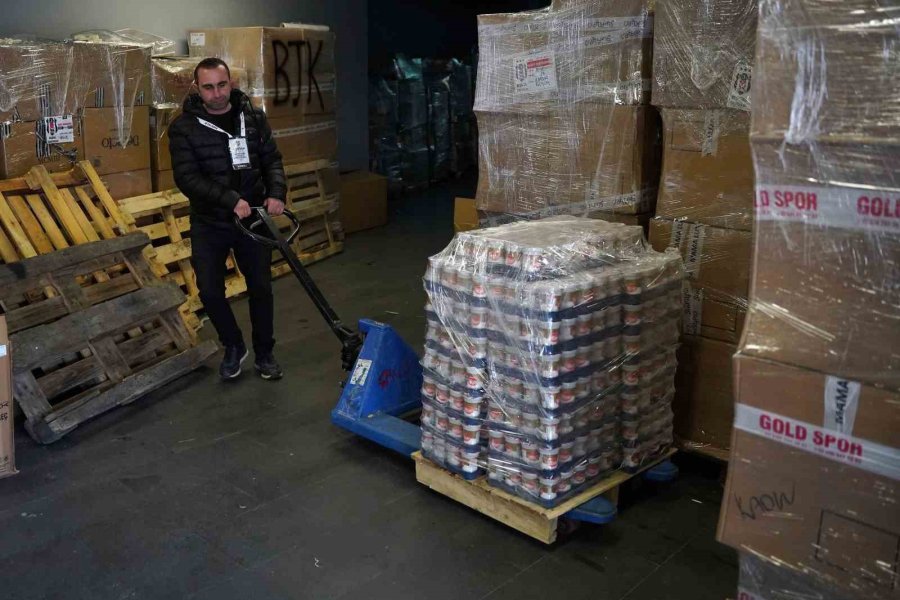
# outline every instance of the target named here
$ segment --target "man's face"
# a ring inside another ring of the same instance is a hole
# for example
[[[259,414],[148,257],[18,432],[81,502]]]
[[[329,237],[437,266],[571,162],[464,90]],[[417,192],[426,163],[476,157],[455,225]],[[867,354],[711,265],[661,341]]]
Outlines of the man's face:
[[[198,68],[197,81],[200,96],[206,108],[210,110],[223,110],[228,104],[232,88],[228,72],[224,66],[219,66],[211,69]]]

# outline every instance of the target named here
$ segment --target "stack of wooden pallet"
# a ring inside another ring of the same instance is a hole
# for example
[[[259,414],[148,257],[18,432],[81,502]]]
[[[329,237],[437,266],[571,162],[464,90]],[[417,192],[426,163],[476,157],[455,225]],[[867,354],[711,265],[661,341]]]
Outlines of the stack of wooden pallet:
[[[149,256],[154,267],[163,278],[179,285],[187,296],[186,321],[196,329],[200,322],[197,315],[203,310],[190,261],[191,256],[189,200],[176,189],[151,194],[119,200],[119,204],[138,229],[147,234],[152,244]],[[298,256],[305,264],[319,261],[343,250],[342,233],[335,225],[338,205],[336,179],[330,161],[320,160],[286,167],[289,189],[286,206],[301,222],[301,232],[292,244]],[[226,296],[232,298],[246,291],[246,284],[233,259],[229,257],[226,281]],[[272,274],[277,277],[287,274],[290,268],[282,258],[277,255],[273,257]],[[280,217],[274,221],[286,230],[290,225],[286,217]]]

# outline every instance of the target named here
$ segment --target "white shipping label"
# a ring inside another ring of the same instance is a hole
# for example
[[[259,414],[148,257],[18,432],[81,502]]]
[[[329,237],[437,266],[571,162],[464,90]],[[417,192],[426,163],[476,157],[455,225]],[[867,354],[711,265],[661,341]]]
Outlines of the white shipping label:
[[[900,449],[876,443],[864,439],[822,428],[812,424],[747,405],[739,403],[735,405],[734,428],[844,464],[895,480],[900,481]]]
[[[751,111],[751,97],[752,67],[747,61],[741,61],[736,64],[731,80],[731,84],[728,97],[725,105],[730,108],[747,111]]]
[[[686,223],[683,221],[674,221],[672,224],[669,247],[678,249],[680,252],[686,227]]]
[[[824,425],[826,429],[845,434],[852,434],[860,396],[861,384],[857,382],[832,376],[827,376],[825,388],[825,412]]]
[[[704,126],[702,144],[702,156],[716,156],[718,149],[718,142],[720,134],[720,121],[721,115],[720,111],[715,110],[706,112]]]
[[[690,335],[700,335],[702,324],[702,312],[703,290],[699,288],[694,288],[688,281],[684,281],[682,287],[683,309],[683,333]]]
[[[190,32],[189,36],[190,38],[190,46],[205,46],[205,32]]]
[[[3,344],[4,345],[0,345],[0,358],[4,357],[8,354],[8,349],[7,345]]]
[[[361,386],[365,384],[373,361],[366,359],[358,359],[350,380],[350,385],[359,385]]]
[[[513,65],[514,71],[513,75],[516,94],[528,94],[546,92],[554,92],[558,90],[557,83],[555,53],[546,51],[539,53],[531,54],[514,58]]]
[[[701,268],[706,229],[704,226],[696,224],[689,224],[688,229],[687,243],[685,250],[684,259],[686,274],[689,279],[695,280],[699,277]]]
[[[825,226],[872,232],[900,233],[900,191],[874,188],[866,188],[780,185],[776,184],[759,184],[756,189],[755,214],[757,221],[801,222],[817,226]]]
[[[59,116],[44,117],[44,126],[45,143],[51,144],[74,143],[74,123],[72,115]]]

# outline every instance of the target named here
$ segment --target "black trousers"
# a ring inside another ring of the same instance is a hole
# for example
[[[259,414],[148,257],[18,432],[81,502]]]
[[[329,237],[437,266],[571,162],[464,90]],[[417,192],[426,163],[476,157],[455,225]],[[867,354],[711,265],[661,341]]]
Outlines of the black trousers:
[[[225,295],[226,262],[229,251],[233,250],[237,264],[247,283],[252,331],[252,345],[256,355],[264,355],[272,351],[275,342],[273,329],[274,307],[271,279],[272,250],[254,241],[240,232],[235,224],[228,222],[210,222],[192,219],[191,227],[192,263],[196,276],[201,300],[222,344],[226,346],[240,345],[244,343],[242,334]]]

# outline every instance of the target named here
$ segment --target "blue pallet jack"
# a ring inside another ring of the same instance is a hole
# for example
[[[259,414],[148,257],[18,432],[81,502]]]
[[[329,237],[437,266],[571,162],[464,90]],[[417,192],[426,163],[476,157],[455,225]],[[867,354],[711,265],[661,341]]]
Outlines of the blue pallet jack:
[[[408,457],[420,450],[420,428],[404,418],[415,414],[421,407],[420,391],[423,375],[418,355],[389,325],[368,319],[360,319],[358,332],[345,326],[312,279],[290,245],[300,231],[299,220],[287,209],[284,214],[292,223],[292,232],[286,237],[264,208],[255,206],[253,215],[244,222],[235,217],[236,223],[242,232],[256,241],[279,251],[341,344],[341,359],[343,370],[350,372],[337,405],[332,411],[331,419],[334,424],[364,438]],[[617,513],[615,505],[601,495],[566,513],[565,519],[602,524],[613,521]],[[671,461],[667,460],[642,473],[646,480],[658,482],[670,481],[677,477],[678,469]]]

